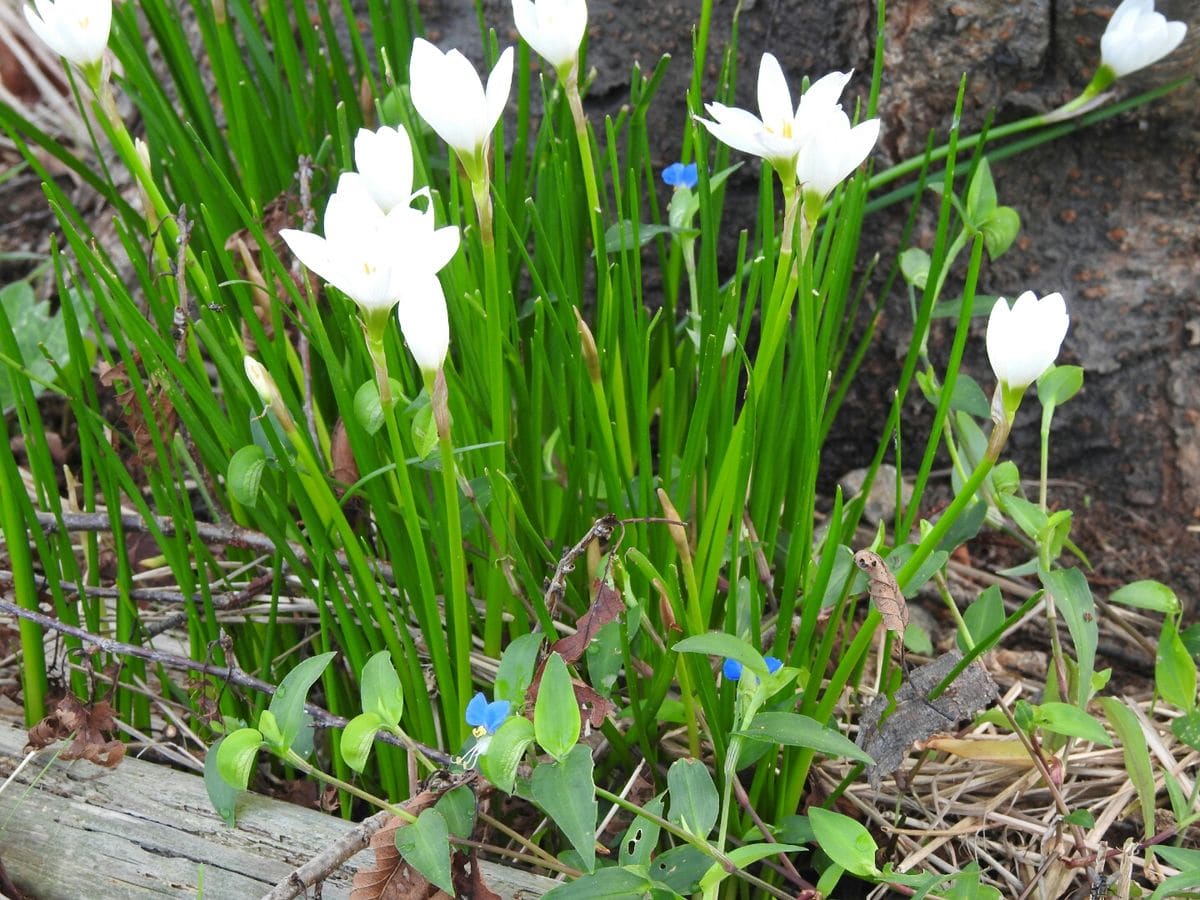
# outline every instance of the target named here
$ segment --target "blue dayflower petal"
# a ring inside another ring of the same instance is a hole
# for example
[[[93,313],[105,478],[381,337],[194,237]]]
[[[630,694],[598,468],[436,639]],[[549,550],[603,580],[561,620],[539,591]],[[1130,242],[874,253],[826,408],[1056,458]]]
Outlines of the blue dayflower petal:
[[[466,723],[474,727],[485,725],[489,705],[485,696],[482,692],[477,692],[467,706],[466,713]]]
[[[499,727],[507,718],[509,714],[511,705],[509,700],[498,700],[487,705],[483,724],[489,734],[494,734]]]
[[[667,184],[674,187],[681,187],[694,188],[698,181],[697,163],[685,164],[677,162],[666,167],[662,173],[662,180]]]
[[[723,663],[722,670],[725,679],[731,681],[737,681],[741,676],[743,668],[741,663],[735,659],[730,658],[726,658]]]
[[[781,660],[772,656],[766,656],[764,660],[769,674],[774,674],[781,668],[783,664]]]

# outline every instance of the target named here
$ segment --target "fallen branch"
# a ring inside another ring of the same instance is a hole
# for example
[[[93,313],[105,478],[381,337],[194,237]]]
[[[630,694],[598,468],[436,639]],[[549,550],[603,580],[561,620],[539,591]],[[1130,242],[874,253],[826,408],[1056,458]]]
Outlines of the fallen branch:
[[[130,644],[99,636],[39,612],[25,609],[0,597],[0,610],[38,624],[45,628],[70,636],[112,655],[136,657],[172,670],[197,672],[218,678],[229,684],[273,695],[278,688],[235,667],[226,667],[195,661],[175,654]],[[451,761],[447,754],[409,739],[402,739],[387,732],[381,731],[376,734],[376,739],[423,755],[443,766],[449,766]],[[304,707],[318,727],[344,727],[348,720],[311,703],[306,703]]]
[[[369,817],[317,855],[295,869],[264,896],[263,900],[289,900],[302,894],[307,895],[308,890],[328,878],[331,873],[352,857],[368,847],[373,836],[394,817],[392,813],[386,810]]]

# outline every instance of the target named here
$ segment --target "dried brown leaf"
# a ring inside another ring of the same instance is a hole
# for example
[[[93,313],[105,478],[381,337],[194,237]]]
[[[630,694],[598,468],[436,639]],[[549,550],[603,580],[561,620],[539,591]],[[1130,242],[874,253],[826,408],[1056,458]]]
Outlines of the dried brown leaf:
[[[476,852],[473,848],[468,852],[457,852],[452,858],[452,873],[456,896],[462,900],[501,900],[501,896],[489,888],[484,881]]]
[[[567,636],[557,641],[549,648],[551,652],[558,652],[568,665],[575,663],[581,658],[598,631],[604,625],[617,619],[624,610],[624,603],[619,592],[608,584],[600,582],[596,591],[596,597],[588,611],[577,620],[575,634]]]
[[[407,823],[399,817],[394,817],[371,837],[370,847],[375,853],[374,867],[361,869],[355,875],[352,883],[351,900],[429,900],[444,894],[404,862],[395,844],[396,830]],[[432,805],[439,798],[439,792],[423,791],[404,804],[404,809],[414,816]]]
[[[125,746],[120,740],[107,740],[103,733],[115,731],[114,711],[106,700],[87,706],[73,695],[68,695],[59,700],[53,712],[29,730],[27,750],[40,749],[61,739],[74,736],[71,744],[59,754],[62,760],[85,759],[99,765],[111,768],[116,766],[125,756]]]
[[[876,608],[880,613],[885,628],[903,637],[909,621],[909,615],[906,603],[895,576],[891,573],[882,557],[870,550],[860,550],[854,557],[855,564],[867,574],[869,585],[869,594]]]

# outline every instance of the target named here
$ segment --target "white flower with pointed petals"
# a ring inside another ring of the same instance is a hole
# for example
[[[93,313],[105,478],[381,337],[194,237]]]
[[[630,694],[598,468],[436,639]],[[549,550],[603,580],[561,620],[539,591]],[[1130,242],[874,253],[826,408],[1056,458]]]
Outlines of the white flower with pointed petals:
[[[362,310],[370,326],[373,320],[390,311],[410,284],[424,275],[433,275],[447,263],[457,250],[460,236],[454,227],[435,228],[432,214],[401,205],[384,214],[368,190],[363,177],[355,173],[344,173],[326,209],[323,236],[291,229],[281,230],[280,235],[304,265],[352,299]]]
[[[587,26],[587,8],[585,0],[512,0],[515,23],[522,38],[540,55],[561,73],[575,64]]]
[[[812,84],[793,110],[790,88],[777,60],[771,53],[765,53],[760,64],[757,93],[760,118],[746,110],[713,102],[705,105],[713,120],[698,119],[715,137],[733,148],[768,160],[782,175],[794,169],[803,146],[827,120],[832,112],[841,110],[839,98],[853,73],[831,72]]]
[[[1039,300],[1031,290],[1019,295],[1011,310],[1005,298],[998,298],[991,311],[987,327],[986,342],[989,361],[999,382],[1011,391],[1020,392],[1038,379],[1054,362],[1058,355],[1069,325],[1069,317],[1061,293],[1052,293]]]
[[[458,153],[467,168],[485,163],[490,139],[510,94],[513,68],[513,54],[511,46],[502,53],[489,75],[485,90],[471,62],[456,49],[443,54],[438,48],[418,37],[414,42],[410,65],[410,85],[412,102],[417,111],[442,139]]]
[[[449,329],[447,305],[442,287],[435,274],[409,280],[400,298],[397,309],[398,319],[405,342],[422,372],[433,373],[442,367],[449,348]]]
[[[373,132],[367,129],[360,129],[354,141],[354,157],[357,170],[368,193],[385,214],[398,206],[408,206],[414,195],[412,190],[414,166],[413,153],[407,132],[402,125],[394,128],[384,126]]]
[[[55,52],[80,68],[92,67],[100,62],[106,49],[111,26],[112,0],[34,0],[34,6],[24,6],[24,13],[32,30]]]
[[[838,109],[829,113],[821,127],[814,130],[800,152],[797,167],[797,180],[806,196],[822,201],[868,157],[878,138],[880,125],[879,119],[871,119],[852,127],[846,114]]]
[[[1155,63],[1173,51],[1184,39],[1188,27],[1181,21],[1169,21],[1154,9],[1154,0],[1123,0],[1113,14],[1101,39],[1102,64],[1110,69],[1114,77],[1119,78]]]

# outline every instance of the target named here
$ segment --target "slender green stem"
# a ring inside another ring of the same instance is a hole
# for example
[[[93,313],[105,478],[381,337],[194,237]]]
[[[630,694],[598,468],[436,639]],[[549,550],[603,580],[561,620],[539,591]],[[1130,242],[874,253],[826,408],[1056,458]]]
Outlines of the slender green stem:
[[[453,445],[449,426],[439,422],[439,439],[445,511],[446,542],[449,555],[450,583],[445,605],[449,612],[449,624],[454,652],[455,680],[459,705],[457,721],[465,721],[466,703],[472,692],[471,659],[471,642],[472,626],[466,584],[466,570],[461,529],[460,505]],[[440,391],[444,391],[444,376],[439,374],[443,387],[430,386],[430,393],[433,397]],[[435,397],[433,403],[445,402]]]
[[[498,275],[493,211],[489,180],[485,169],[481,178],[472,180],[471,187],[479,224],[484,263],[484,298],[486,345],[484,350],[491,422],[490,440],[494,445],[488,449],[489,464],[496,472],[506,474],[506,450],[509,438],[511,400],[504,357],[507,340],[505,325],[508,313],[502,308],[505,298],[501,297]],[[512,595],[505,588],[501,566],[509,550],[510,506],[508,494],[503,493],[493,498],[493,514],[491,518],[495,557],[486,582],[484,637],[485,651],[491,657],[499,657],[502,634],[504,603],[498,599]]]

